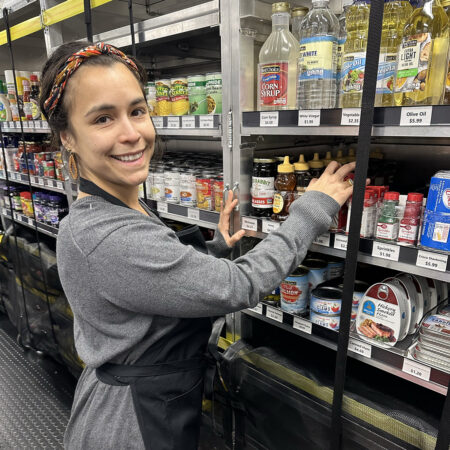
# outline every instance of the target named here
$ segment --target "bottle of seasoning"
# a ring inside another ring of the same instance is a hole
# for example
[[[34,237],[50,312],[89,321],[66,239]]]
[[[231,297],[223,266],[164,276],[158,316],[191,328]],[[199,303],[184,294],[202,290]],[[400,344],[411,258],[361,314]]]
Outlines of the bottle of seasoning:
[[[305,155],[301,154],[298,162],[294,163],[294,168],[297,181],[296,189],[298,196],[301,196],[305,191],[309,184],[311,180],[311,176],[309,172],[309,166],[307,162],[305,162],[304,156]]]
[[[314,178],[319,178],[323,172],[324,170],[324,163],[319,158],[319,153],[314,153],[314,159],[308,162],[310,169],[311,177]]]
[[[380,215],[377,224],[376,239],[387,242],[396,242],[398,237],[399,229],[399,220],[397,210],[399,203],[399,193],[392,191],[385,193],[384,199]]]
[[[418,232],[422,210],[423,198],[423,194],[417,193],[409,193],[407,197],[406,205],[403,217],[400,223],[398,242],[407,245],[416,245],[417,242]]]
[[[296,178],[294,171],[294,165],[290,164],[289,160],[289,156],[285,156],[284,163],[278,166],[278,174],[275,183],[276,192],[274,196],[273,209],[272,220],[284,221],[288,217],[290,204],[295,200]]]
[[[343,155],[343,151],[344,150],[340,149],[337,151],[337,155],[335,159],[337,162],[343,165],[346,164],[347,160],[347,158]]]
[[[276,160],[273,158],[255,158],[253,161],[252,186],[251,190],[253,215],[259,217],[270,217],[273,206],[274,187],[276,172]]]
[[[323,165],[324,163],[324,167],[327,167],[333,160],[331,151],[327,151],[324,159],[322,159]]]

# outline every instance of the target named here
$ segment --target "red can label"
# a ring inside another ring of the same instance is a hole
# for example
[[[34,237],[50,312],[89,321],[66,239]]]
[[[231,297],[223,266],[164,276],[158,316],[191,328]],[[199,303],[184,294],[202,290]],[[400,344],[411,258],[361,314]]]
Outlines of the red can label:
[[[275,62],[277,63],[259,64],[260,106],[287,106],[288,71],[288,62]]]

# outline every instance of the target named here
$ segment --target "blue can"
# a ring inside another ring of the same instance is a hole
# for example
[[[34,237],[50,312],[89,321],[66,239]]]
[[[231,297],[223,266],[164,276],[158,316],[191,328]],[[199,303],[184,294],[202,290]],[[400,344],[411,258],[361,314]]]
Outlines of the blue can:
[[[287,312],[297,314],[301,314],[306,312],[308,308],[309,294],[309,285],[308,270],[299,266],[294,272],[283,280],[280,287],[280,291],[281,309]]]
[[[430,212],[439,213],[450,214],[450,171],[440,171],[432,177],[428,194],[426,206],[426,210]]]
[[[450,253],[450,214],[436,213],[426,210],[424,214],[422,233],[420,242],[423,247],[438,250],[443,252]]]
[[[339,315],[341,311],[342,297],[342,290],[338,288],[332,287],[320,287],[315,289],[311,292],[310,305],[310,309],[316,313],[322,315],[330,315],[334,316]]]
[[[328,262],[320,259],[307,259],[303,261],[302,266],[309,270],[309,285],[311,290],[316,288],[320,284],[328,280]]]

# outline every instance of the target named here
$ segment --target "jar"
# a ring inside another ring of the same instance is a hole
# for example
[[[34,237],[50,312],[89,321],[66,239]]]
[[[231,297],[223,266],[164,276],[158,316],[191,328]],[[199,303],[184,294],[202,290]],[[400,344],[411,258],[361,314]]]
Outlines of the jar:
[[[296,197],[296,177],[294,171],[294,166],[289,161],[289,156],[286,156],[283,164],[278,165],[278,174],[275,183],[276,192],[274,196],[272,220],[284,221],[289,216],[289,207]]]
[[[221,211],[222,204],[223,200],[223,191],[224,187],[223,176],[219,175],[215,179],[213,184],[215,205],[215,211],[220,213]]]
[[[198,208],[211,211],[214,210],[213,197],[213,183],[214,173],[204,170],[196,179],[197,205]]]
[[[276,173],[276,160],[273,158],[254,158],[253,162],[252,183],[251,193],[252,199],[252,212],[254,216],[261,217],[270,217],[273,207],[274,185]]]
[[[151,196],[152,200],[158,201],[166,199],[165,198],[164,172],[164,165],[156,165],[154,169],[153,176],[153,181],[151,191]]]
[[[176,168],[172,168],[164,171],[164,186],[165,200],[170,203],[180,203],[180,172]]]
[[[184,206],[195,207],[197,203],[196,192],[196,171],[193,169],[187,169],[180,173],[180,203]]]
[[[33,217],[34,214],[32,201],[31,198],[31,193],[27,191],[25,191],[20,193],[20,198],[22,211],[25,216],[29,217]]]

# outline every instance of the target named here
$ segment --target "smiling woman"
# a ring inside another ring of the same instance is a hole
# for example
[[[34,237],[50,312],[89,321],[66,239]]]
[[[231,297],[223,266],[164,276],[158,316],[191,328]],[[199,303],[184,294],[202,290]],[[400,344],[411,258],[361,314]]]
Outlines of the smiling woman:
[[[330,163],[321,178],[313,181],[301,198],[291,204],[289,217],[281,227],[246,255],[234,261],[226,259],[232,247],[245,233],[241,231],[229,236],[230,215],[237,203],[230,194],[224,205],[214,240],[205,243],[198,228],[178,235],[166,226],[138,197],[138,185],[146,179],[155,144],[155,132],[147,110],[143,86],[145,75],[138,63],[108,44],[70,43],[62,46],[53,53],[43,69],[41,106],[48,119],[56,145],[63,145],[70,154],[70,168],[73,175],[80,174],[79,195],[60,225],[57,242],[58,270],[64,290],[73,311],[76,348],[86,367],[78,383],[65,440],[66,449],[124,449],[197,450],[201,413],[203,377],[206,369],[205,352],[211,329],[211,317],[255,306],[261,296],[269,293],[300,264],[313,240],[328,229],[332,218],[351,193],[353,188],[342,180],[355,166],[351,164],[342,167],[336,162]]]

